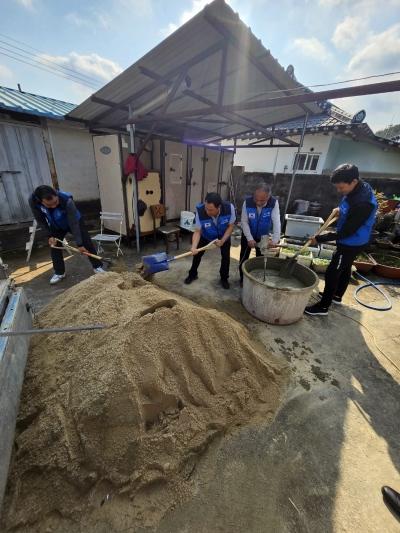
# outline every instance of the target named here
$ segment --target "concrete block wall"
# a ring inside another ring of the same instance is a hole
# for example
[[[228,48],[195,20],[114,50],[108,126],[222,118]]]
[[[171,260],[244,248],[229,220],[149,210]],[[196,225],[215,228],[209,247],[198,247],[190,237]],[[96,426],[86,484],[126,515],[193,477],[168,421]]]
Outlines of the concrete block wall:
[[[289,212],[294,212],[294,200],[299,199],[318,202],[322,205],[320,216],[324,218],[330,213],[333,208],[337,206],[340,198],[334,187],[330,182],[330,177],[326,175],[306,175],[298,174],[296,176],[289,206]],[[272,194],[279,197],[279,202],[281,211],[284,209],[290,185],[291,175],[287,174],[282,174],[274,176],[270,173],[259,173],[244,172],[236,167],[236,175],[237,183],[236,204],[240,212],[245,197],[252,194],[257,184],[261,182],[268,184],[272,187]],[[399,194],[400,186],[400,179],[396,178],[374,178],[366,177],[365,179],[373,188],[390,196],[394,194]]]

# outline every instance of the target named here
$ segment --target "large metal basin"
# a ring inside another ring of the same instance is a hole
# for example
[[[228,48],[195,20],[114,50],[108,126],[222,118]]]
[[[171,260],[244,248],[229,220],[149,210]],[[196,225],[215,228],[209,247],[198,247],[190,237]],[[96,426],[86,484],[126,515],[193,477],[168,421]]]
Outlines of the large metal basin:
[[[304,288],[278,288],[269,286],[259,281],[252,275],[252,271],[262,269],[264,264],[263,257],[255,257],[247,260],[243,266],[244,277],[243,282],[242,302],[247,311],[252,315],[260,320],[271,324],[282,325],[290,324],[296,322],[303,316],[304,310],[308,302],[314,288],[318,286],[319,277],[309,268],[297,263],[294,268],[292,276],[303,282],[305,286]],[[267,269],[280,270],[285,259],[283,258],[268,258]]]

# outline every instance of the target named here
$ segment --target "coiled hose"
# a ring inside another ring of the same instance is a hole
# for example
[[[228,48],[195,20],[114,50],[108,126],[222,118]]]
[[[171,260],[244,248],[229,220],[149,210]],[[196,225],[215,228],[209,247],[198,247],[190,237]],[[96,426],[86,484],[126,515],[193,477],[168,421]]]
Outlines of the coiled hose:
[[[389,296],[382,290],[377,285],[391,285],[400,286],[400,284],[393,281],[373,282],[367,278],[363,276],[358,272],[355,272],[355,275],[365,281],[366,283],[356,288],[354,293],[354,297],[357,302],[361,305],[369,309],[380,311],[387,311],[392,309],[392,302]],[[383,296],[387,303],[385,306],[380,307],[369,304],[363,302],[359,299],[358,295],[363,289],[371,287],[379,292]]]

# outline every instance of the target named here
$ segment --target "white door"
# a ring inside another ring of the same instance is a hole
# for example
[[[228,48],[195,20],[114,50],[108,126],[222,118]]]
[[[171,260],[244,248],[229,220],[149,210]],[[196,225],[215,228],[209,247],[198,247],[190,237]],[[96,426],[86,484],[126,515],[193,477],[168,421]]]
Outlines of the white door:
[[[233,156],[233,152],[224,151],[223,153],[222,151],[221,172],[219,189],[219,192],[223,200],[229,200],[229,184],[232,168]]]
[[[36,187],[43,184],[52,185],[50,171],[41,128],[37,127],[23,126],[5,123],[0,123],[0,225],[15,223],[32,220],[33,217],[29,205],[29,198]]]
[[[117,133],[112,135],[101,135],[93,137],[94,150],[99,186],[101,205],[102,211],[124,214],[125,220],[125,213],[121,171],[121,158],[119,140]],[[112,220],[108,220],[103,223],[107,229],[119,233],[120,225],[118,221]],[[128,203],[128,208],[131,220],[133,219],[132,214],[132,205]],[[126,224],[123,222],[122,229],[123,234],[126,235]]]
[[[206,151],[205,177],[204,192],[204,196],[209,192],[217,192],[218,187],[220,164],[221,151],[208,149]]]
[[[190,182],[189,201],[190,211],[195,212],[196,205],[202,202],[203,199],[202,196],[204,156],[204,149],[200,147],[196,146],[191,146],[191,157]]]
[[[185,210],[186,202],[187,146],[185,144],[169,141],[165,141],[165,148],[164,158],[165,170],[165,200],[167,220],[179,219],[181,211]]]

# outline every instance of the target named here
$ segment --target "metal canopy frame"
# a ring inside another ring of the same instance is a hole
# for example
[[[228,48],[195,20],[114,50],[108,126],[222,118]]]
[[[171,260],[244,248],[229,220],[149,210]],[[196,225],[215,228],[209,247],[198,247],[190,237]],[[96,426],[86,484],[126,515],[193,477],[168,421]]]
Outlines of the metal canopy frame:
[[[121,129],[122,125],[134,124],[137,131],[150,135],[155,132],[176,139],[211,143],[256,130],[264,133],[269,139],[273,137],[267,128],[274,122],[303,115],[307,112],[314,114],[321,110],[314,104],[294,106],[283,111],[280,117],[272,111],[260,120],[251,112],[240,113],[235,109],[225,109],[225,106],[235,104],[248,95],[257,93],[258,89],[268,92],[278,90],[287,95],[295,88],[305,89],[285,71],[223,0],[215,0],[192,19],[131,67],[71,112],[70,117],[84,121],[92,129]],[[281,131],[277,139],[284,144],[297,146],[296,142],[286,138]],[[198,109],[191,109],[190,99],[200,101],[205,107]],[[133,108],[133,115],[128,119],[128,106]],[[238,84],[237,94],[231,89]],[[192,87],[191,75],[194,79],[196,87]],[[152,101],[157,101],[153,106],[148,103]],[[186,40],[193,35],[190,43]],[[181,87],[186,81],[186,89]]]
[[[140,157],[152,135],[208,147],[225,139],[233,139],[235,152],[237,138],[248,133],[257,132],[264,138],[248,146],[253,148],[280,147],[295,147],[300,150],[302,142],[298,143],[273,127],[285,121],[321,113],[321,104],[328,99],[400,91],[400,80],[313,92],[299,83],[284,70],[223,0],[214,0],[197,15],[137,62],[71,112],[67,118],[86,123],[91,129],[120,131],[124,125],[131,131],[131,148],[135,148],[134,132],[140,132],[145,136],[136,154]],[[238,90],[233,92],[229,83],[238,84]],[[201,107],[193,107],[193,100],[202,103]],[[199,87],[193,87],[193,81],[198,83]],[[264,97],[273,93],[279,96]]]

